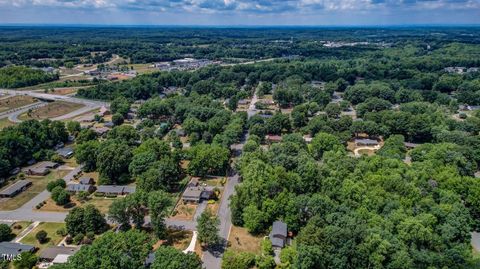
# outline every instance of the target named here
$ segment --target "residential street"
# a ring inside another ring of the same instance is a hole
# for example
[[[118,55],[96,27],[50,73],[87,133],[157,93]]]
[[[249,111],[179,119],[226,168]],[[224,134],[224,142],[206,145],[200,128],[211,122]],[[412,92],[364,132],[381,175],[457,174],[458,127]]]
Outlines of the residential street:
[[[224,189],[224,193],[221,200],[220,205],[218,216],[220,220],[219,235],[223,239],[223,243],[221,247],[214,251],[205,251],[202,258],[203,263],[205,268],[210,269],[220,269],[223,253],[227,245],[229,234],[232,226],[231,219],[231,212],[229,204],[230,198],[234,193],[235,187],[239,184],[240,180],[240,176],[236,170],[233,175],[229,177]],[[255,104],[258,99],[256,92],[252,99],[251,103],[247,112],[249,118],[256,114]],[[249,134],[247,133],[243,140],[238,144],[230,146],[238,153],[236,154],[241,154],[244,145],[247,139]]]

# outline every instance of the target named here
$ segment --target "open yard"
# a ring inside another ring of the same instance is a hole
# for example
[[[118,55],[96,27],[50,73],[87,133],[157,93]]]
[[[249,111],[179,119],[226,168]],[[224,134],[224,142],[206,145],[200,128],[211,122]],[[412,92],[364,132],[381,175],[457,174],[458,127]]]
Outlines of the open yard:
[[[229,248],[235,251],[242,252],[248,252],[256,254],[260,254],[261,248],[260,244],[264,237],[261,236],[252,236],[245,228],[234,226],[232,226],[228,240],[229,242]]]
[[[35,119],[44,119],[58,117],[74,111],[79,109],[84,106],[80,104],[60,101],[56,101],[29,112],[23,114],[18,117],[22,120]]]
[[[164,244],[172,246],[177,249],[182,251],[186,249],[189,245],[193,235],[192,231],[181,230],[177,230],[169,229],[167,232],[167,242]]]
[[[192,204],[184,204],[181,202],[180,202],[175,209],[173,214],[172,219],[179,220],[189,220],[187,221],[193,220],[193,216],[194,216],[197,206],[198,205]]]
[[[36,99],[30,96],[20,95],[16,95],[18,96],[14,96],[3,99],[0,99],[0,112],[6,111],[12,109],[22,107],[31,104],[35,103],[38,101]]]
[[[87,201],[88,202],[83,203],[83,206],[90,204],[94,205],[100,212],[105,214],[107,213],[110,206],[115,200],[116,198],[97,197],[93,196],[92,197],[92,198]]]
[[[23,221],[19,222],[15,222],[12,226],[12,232],[16,237],[19,234],[32,223],[27,221],[26,221]]]
[[[61,235],[57,235],[56,231],[62,228],[66,228],[64,223],[41,223],[33,230],[21,240],[21,243],[32,245],[39,248],[39,252],[44,249],[50,246],[54,246],[58,244],[62,241],[63,237]],[[48,234],[46,243],[40,244],[35,236],[40,230],[44,230]]]
[[[0,210],[13,210],[17,209],[37,195],[46,189],[46,185],[51,181],[55,180],[62,177],[68,173],[68,171],[60,170],[53,170],[47,175],[43,177],[27,177],[27,179],[32,181],[33,185],[25,191],[16,196],[5,201],[0,204]]]

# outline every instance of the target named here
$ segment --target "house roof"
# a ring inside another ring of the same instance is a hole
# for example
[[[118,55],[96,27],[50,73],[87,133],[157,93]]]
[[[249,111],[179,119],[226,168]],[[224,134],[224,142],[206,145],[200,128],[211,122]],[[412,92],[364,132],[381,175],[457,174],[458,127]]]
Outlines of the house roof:
[[[202,193],[203,190],[201,188],[197,187],[188,187],[184,192],[182,196],[183,199],[200,199],[200,197]]]
[[[75,192],[86,191],[90,191],[95,186],[88,184],[70,184],[68,185],[67,186],[67,190],[70,191]]]
[[[6,188],[0,192],[0,195],[12,195],[16,193],[21,189],[31,184],[32,184],[32,182],[28,180],[19,180]]]
[[[272,246],[277,247],[283,248],[285,244],[284,240],[280,238],[269,236],[269,238],[272,244]]]
[[[266,139],[272,141],[282,141],[282,136],[276,135],[266,135]]]
[[[54,247],[49,247],[42,251],[39,256],[42,259],[46,259],[51,260],[55,259],[58,255],[64,254],[68,255],[72,255],[78,251],[79,249],[78,247],[74,247],[56,246],[52,246]]]
[[[272,229],[271,234],[274,235],[280,235],[286,237],[287,235],[287,224],[281,221],[275,221],[272,226]]]
[[[101,185],[97,187],[97,192],[102,193],[114,193],[119,194],[130,193],[134,193],[136,189],[136,187],[134,186],[128,186],[110,185]]]
[[[17,255],[24,252],[32,252],[35,248],[34,246],[11,242],[0,242],[0,253],[3,255]]]
[[[65,148],[61,148],[57,150],[56,149],[56,153],[62,156],[68,156],[73,154],[74,152],[74,150],[70,147],[63,147]]]
[[[90,183],[94,180],[91,177],[87,176],[82,176],[79,180],[80,184],[92,184]]]
[[[67,175],[63,177],[63,180],[67,183],[68,183],[73,180],[76,176],[82,172],[82,166],[78,166],[67,174]]]
[[[378,141],[377,140],[369,139],[355,139],[355,143],[359,144],[370,145],[377,145],[378,143]]]

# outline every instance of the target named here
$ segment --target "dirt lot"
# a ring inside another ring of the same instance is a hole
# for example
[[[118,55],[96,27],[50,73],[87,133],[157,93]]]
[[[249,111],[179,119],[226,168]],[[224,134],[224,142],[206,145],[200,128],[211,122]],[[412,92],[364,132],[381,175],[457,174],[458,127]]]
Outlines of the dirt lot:
[[[30,96],[18,95],[16,96],[8,97],[8,98],[0,100],[0,112],[5,111],[16,108],[22,107],[37,102],[37,100]]]
[[[56,101],[27,113],[23,114],[19,117],[21,120],[36,119],[44,119],[58,117],[74,111],[79,109],[83,107],[83,105],[79,104],[60,101]]]
[[[233,225],[228,239],[229,243],[229,248],[235,251],[242,252],[248,252],[256,254],[260,254],[261,250],[260,244],[262,239],[263,241],[263,236],[252,236],[245,228],[234,226]]]

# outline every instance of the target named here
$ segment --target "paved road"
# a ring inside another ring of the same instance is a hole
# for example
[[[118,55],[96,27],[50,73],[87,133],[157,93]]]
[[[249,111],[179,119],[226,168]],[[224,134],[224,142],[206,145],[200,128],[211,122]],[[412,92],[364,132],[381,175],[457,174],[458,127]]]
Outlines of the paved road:
[[[45,190],[19,208],[15,210],[9,211],[0,211],[0,220],[9,221],[29,221],[52,222],[64,222],[67,213],[54,212],[34,211],[35,206],[41,202],[48,199],[50,197],[50,193]]]
[[[60,101],[82,104],[83,106],[82,108],[58,117],[52,118],[52,120],[63,120],[71,118],[83,114],[92,110],[100,108],[102,106],[108,106],[108,103],[99,101],[95,101],[86,99],[78,98],[68,95],[60,95],[50,94],[33,91],[23,91],[4,89],[0,89],[1,93],[12,95],[28,95],[36,98],[41,100]],[[26,112],[30,109],[49,104],[45,102],[39,102],[34,104],[28,105],[24,107],[15,109],[0,113],[0,118],[8,117],[10,121],[15,122],[22,122],[18,118],[18,116]]]
[[[231,212],[229,202],[231,197],[235,191],[235,187],[240,183],[240,176],[236,170],[233,175],[228,177],[227,183],[224,188],[224,193],[221,200],[219,209],[218,214],[220,221],[219,234],[223,240],[223,245],[219,248],[215,250],[205,251],[202,258],[203,264],[206,269],[220,269],[223,253],[226,248],[230,231],[232,226],[231,219]],[[257,111],[255,108],[255,104],[258,99],[256,92],[252,99],[251,103],[247,112],[249,118],[257,113]],[[238,144],[232,145],[232,149],[236,151],[237,154],[241,154],[244,145],[247,139],[249,134],[247,133],[244,139]]]

